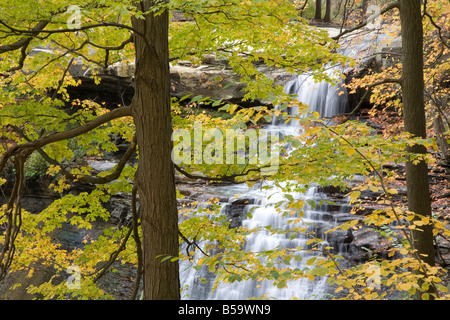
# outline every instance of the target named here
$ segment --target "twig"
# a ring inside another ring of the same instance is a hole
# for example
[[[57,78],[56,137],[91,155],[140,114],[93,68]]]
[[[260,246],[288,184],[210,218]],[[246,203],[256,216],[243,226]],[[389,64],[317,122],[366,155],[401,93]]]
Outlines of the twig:
[[[444,40],[442,33],[442,28],[434,21],[432,16],[427,12],[427,0],[425,0],[423,5],[424,9],[422,18],[423,17],[426,16],[430,21],[434,27],[438,30],[438,34],[442,44],[448,48],[450,48],[449,44]]]

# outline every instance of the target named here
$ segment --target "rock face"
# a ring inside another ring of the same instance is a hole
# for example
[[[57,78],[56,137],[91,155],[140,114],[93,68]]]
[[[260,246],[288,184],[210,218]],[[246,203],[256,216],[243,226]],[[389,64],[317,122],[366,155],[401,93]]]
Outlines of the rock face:
[[[179,98],[187,95],[209,97],[215,100],[221,99],[233,103],[241,104],[245,93],[245,84],[240,81],[239,76],[235,74],[225,59],[219,59],[212,55],[205,55],[201,64],[197,65],[181,61],[177,64],[170,67],[171,96]],[[106,69],[93,69],[84,65],[81,59],[69,70],[72,76],[82,81],[81,86],[69,88],[69,94],[74,97],[106,101],[108,106],[113,107],[119,104],[129,104],[134,94],[134,77],[135,65],[131,63],[120,63],[110,66]],[[344,72],[351,77],[361,77],[367,69],[379,70],[395,63],[401,51],[401,43],[400,38],[391,38],[386,34],[369,30],[364,30],[360,33],[342,38],[341,52],[357,60],[358,66]],[[274,81],[275,84],[283,84],[293,76],[282,70],[271,68],[259,62],[256,66],[258,70]],[[328,28],[327,30],[332,36],[338,33],[339,29]],[[97,85],[92,78],[93,73],[98,75],[101,81]]]
[[[233,103],[241,103],[245,95],[245,84],[241,82],[239,76],[233,72],[227,61],[223,59],[217,59],[212,55],[205,55],[201,65],[193,65],[188,62],[180,62],[176,65],[170,66],[170,80],[171,96],[181,98],[190,94],[193,97],[199,95],[215,100],[219,99]],[[134,74],[135,68],[134,64],[118,64],[108,67],[106,70],[93,70],[83,65],[81,60],[71,68],[70,73],[73,77],[81,80],[82,84],[77,87],[70,87],[69,94],[73,97],[78,97],[109,102],[111,106],[119,104],[129,104],[134,94]],[[283,71],[268,67],[263,64],[258,64],[257,68],[268,77],[275,80],[275,84],[283,84],[290,75]],[[94,71],[100,79],[100,83],[96,84],[92,77]]]

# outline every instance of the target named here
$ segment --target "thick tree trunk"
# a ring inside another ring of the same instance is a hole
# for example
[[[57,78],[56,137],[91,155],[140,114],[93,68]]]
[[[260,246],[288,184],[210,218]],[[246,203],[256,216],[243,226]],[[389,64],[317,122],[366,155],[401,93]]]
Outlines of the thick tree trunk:
[[[322,4],[321,0],[316,0],[315,15],[314,19],[317,20],[322,20],[321,13],[322,15]]]
[[[144,292],[144,299],[172,300],[180,298],[180,287],[178,262],[161,261],[162,256],[168,255],[175,256],[179,255],[178,230],[178,216],[176,202],[176,193],[174,177],[174,169],[171,158],[172,145],[171,140],[172,131],[170,105],[169,78],[168,25],[168,11],[155,16],[151,13],[147,14],[145,19],[133,19],[132,25],[140,34],[135,35],[136,64],[135,85],[135,94],[132,105],[132,110],[136,131],[137,142],[139,147],[139,164],[137,176],[137,183],[139,195],[141,223],[143,233],[142,246],[143,250]],[[147,1],[139,2],[141,11],[146,11],[158,1]]]
[[[402,88],[403,112],[405,131],[410,133],[417,137],[426,137],[426,129],[424,99],[423,50],[423,32],[420,1],[414,0],[402,0],[400,10],[403,53],[403,73]],[[431,202],[429,192],[429,186],[427,165],[424,161],[420,161],[417,165],[410,162],[406,162],[406,173],[408,206],[409,210],[414,212],[419,215],[427,217],[431,217]],[[431,226],[425,226],[422,231],[416,231],[414,234],[414,243],[416,248],[424,261],[433,266],[435,261],[432,230]],[[423,154],[427,152],[425,147],[416,145],[412,147],[407,151],[418,154]]]

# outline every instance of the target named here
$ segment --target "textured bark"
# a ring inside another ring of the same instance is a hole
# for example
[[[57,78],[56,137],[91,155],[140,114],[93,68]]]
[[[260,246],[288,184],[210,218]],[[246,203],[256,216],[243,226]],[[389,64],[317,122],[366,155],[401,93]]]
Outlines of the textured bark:
[[[141,220],[143,235],[142,243],[143,253],[143,267],[144,299],[159,300],[172,300],[180,298],[180,287],[178,262],[161,261],[162,257],[167,255],[178,256],[179,251],[178,234],[178,216],[176,204],[176,195],[173,164],[171,158],[172,143],[171,138],[172,131],[170,107],[169,73],[168,30],[169,19],[167,10],[155,16],[151,13],[147,14],[145,19],[133,19],[132,25],[140,34],[135,36],[136,64],[135,84],[136,90],[132,105],[132,112],[136,129],[136,135],[139,148],[139,166],[137,174],[137,183],[139,195]],[[138,4],[143,12],[147,11],[158,1],[142,1]]]
[[[426,137],[426,127],[424,101],[423,54],[423,32],[420,1],[414,0],[402,0],[400,10],[402,34],[403,58],[402,93],[403,105],[403,112],[405,131],[410,133],[418,137]],[[431,203],[429,191],[429,186],[427,165],[423,160],[416,165],[411,162],[406,162],[406,173],[408,204],[409,210],[414,212],[419,215],[431,217]],[[421,254],[424,261],[433,266],[435,261],[432,230],[431,226],[425,226],[423,230],[414,232],[415,246],[419,254]],[[416,145],[409,148],[409,152],[422,154],[427,152],[425,147]]]
[[[321,0],[316,0],[316,8],[315,6],[316,12],[315,10],[315,15],[314,19],[317,20],[322,20],[321,13],[322,15],[322,4]]]
[[[445,136],[445,128],[444,123],[440,114],[436,114],[434,120],[434,129],[436,137],[436,141],[439,148],[439,153],[440,151],[441,158],[445,163],[450,164],[450,150],[449,145]]]
[[[331,22],[331,0],[326,0],[326,6],[325,15],[323,20],[325,21],[323,22]]]

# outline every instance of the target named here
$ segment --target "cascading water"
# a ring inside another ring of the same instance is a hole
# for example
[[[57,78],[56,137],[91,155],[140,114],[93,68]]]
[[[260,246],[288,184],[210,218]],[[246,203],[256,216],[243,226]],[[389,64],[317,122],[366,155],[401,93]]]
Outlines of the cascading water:
[[[307,227],[308,231],[292,239],[285,233],[272,233],[263,227],[269,226],[273,229],[278,228],[288,228],[291,220],[297,217],[283,216],[274,208],[273,204],[281,200],[283,192],[277,187],[273,185],[269,189],[260,187],[248,188],[244,185],[229,187],[229,191],[233,191],[243,199],[252,199],[251,203],[244,208],[247,213],[251,209],[251,217],[243,219],[242,226],[249,229],[262,228],[248,237],[242,249],[257,252],[279,248],[304,248],[297,253],[302,259],[291,260],[289,268],[302,270],[308,267],[306,263],[309,259],[320,254],[313,251],[307,250],[308,233],[312,232],[317,237],[325,239],[324,231],[335,226],[342,215],[347,215],[350,210],[349,206],[331,206],[319,203],[326,199],[326,195],[319,192],[317,188],[312,187],[304,193],[290,193],[294,199],[311,200],[318,204],[314,208],[307,204],[303,208],[302,224]],[[200,300],[213,299],[225,300],[230,299],[239,300],[265,296],[266,298],[284,299],[296,298],[301,299],[322,299],[326,293],[326,278],[320,278],[314,281],[303,278],[288,282],[286,288],[279,288],[273,285],[273,281],[237,281],[233,283],[220,283],[215,290],[211,291],[214,275],[208,271],[206,266],[196,271],[189,262],[182,261],[180,265],[183,294],[183,299],[196,299]],[[297,77],[286,84],[285,89],[287,93],[296,94],[299,101],[310,106],[312,112],[317,111],[323,116],[327,117],[347,111],[347,93],[340,83],[333,85],[326,82],[315,82],[307,73]],[[290,134],[297,129],[298,122],[292,121],[287,125],[282,122],[274,120],[271,127],[283,134]],[[224,203],[221,210],[226,212],[227,206],[231,206],[231,201],[235,201],[235,197],[230,197],[230,203]],[[200,258],[202,253],[197,250],[194,260]],[[295,116],[296,111],[293,107],[290,116]],[[335,72],[334,68],[329,68],[329,73]],[[270,181],[264,181],[262,185],[268,185]]]
[[[335,83],[331,83],[326,81],[316,81],[311,73],[307,73],[301,74],[288,81],[284,87],[284,92],[295,96],[298,101],[308,106],[311,113],[318,112],[321,117],[329,117],[346,112],[348,108],[347,89],[343,86],[343,82],[339,77],[341,68],[338,66],[328,68],[325,72],[330,79],[334,79]],[[284,122],[280,116],[273,118],[272,125],[277,126],[283,126]],[[298,106],[294,106],[289,110],[289,114],[292,118],[298,115]],[[288,124],[289,127],[297,127],[298,121],[293,118]],[[279,105],[274,108],[279,108]]]
[[[248,209],[252,209],[251,218],[243,220],[243,226],[251,230],[262,226],[261,230],[249,236],[243,250],[248,250],[252,252],[261,252],[268,250],[288,248],[293,249],[302,248],[306,251],[299,250],[296,254],[301,259],[291,259],[288,266],[282,264],[278,265],[279,268],[288,267],[292,269],[303,269],[307,267],[306,262],[311,258],[318,255],[318,252],[307,251],[308,247],[307,242],[311,239],[307,236],[311,231],[318,237],[324,238],[323,231],[334,226],[334,220],[324,206],[314,208],[308,205],[303,208],[302,226],[307,226],[308,231],[303,234],[299,234],[294,238],[290,238],[287,233],[279,233],[271,234],[269,230],[265,230],[264,226],[271,226],[271,229],[286,229],[293,226],[287,221],[299,218],[299,216],[283,216],[271,205],[283,200],[282,193],[275,187],[264,192],[259,190],[256,204],[250,205]],[[322,298],[326,288],[326,278],[319,278],[313,282],[304,277],[298,280],[288,282],[286,288],[279,288],[273,284],[273,281],[245,281],[219,285],[210,298],[215,299],[232,299],[239,300],[264,296],[270,299],[288,299],[292,298],[303,299],[315,299]],[[311,200],[319,202],[324,199],[324,195],[318,192],[316,188],[311,188],[305,193],[296,193],[290,194],[296,199]]]

